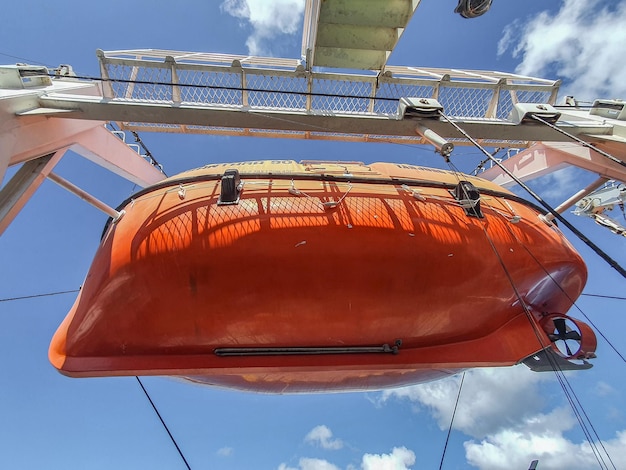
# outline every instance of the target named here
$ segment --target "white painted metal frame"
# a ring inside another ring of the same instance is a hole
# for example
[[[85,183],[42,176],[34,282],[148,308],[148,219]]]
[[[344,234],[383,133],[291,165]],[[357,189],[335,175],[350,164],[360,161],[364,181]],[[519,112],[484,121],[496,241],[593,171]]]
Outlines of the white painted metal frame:
[[[502,161],[503,165],[510,171],[522,180],[530,180],[570,165],[592,172],[605,179],[626,182],[626,167],[608,159],[593,150],[571,141],[567,142],[553,142],[537,142],[529,148],[519,152]],[[622,162],[626,162],[626,121],[609,120],[587,113],[588,121],[575,120],[569,121],[581,125],[589,125],[589,121],[601,122],[605,125],[610,125],[614,128],[610,135],[587,135],[585,139],[593,143],[597,148],[610,154]],[[510,177],[496,166],[483,171],[479,176],[493,181],[503,186],[509,186],[514,184]],[[580,116],[580,111],[574,111],[575,115]],[[568,118],[567,111],[564,119]]]
[[[385,25],[383,20],[365,25],[349,18],[335,24],[333,12],[330,0],[322,6],[322,0],[306,0],[301,60],[150,49],[97,52],[102,78],[77,80],[67,66],[52,80],[46,74],[33,78],[36,67],[7,81],[12,66],[0,68],[0,136],[0,183],[9,165],[23,166],[0,190],[0,234],[69,148],[81,155],[144,187],[161,179],[163,174],[136,154],[125,143],[105,129],[104,122],[114,121],[127,130],[377,142],[427,143],[416,131],[419,125],[458,145],[469,143],[444,119],[404,119],[397,108],[401,97],[436,99],[450,118],[484,145],[524,149],[537,141],[543,141],[504,163],[522,178],[531,178],[567,162],[597,173],[601,179],[626,180],[625,167],[603,160],[594,152],[573,143],[559,144],[567,138],[547,126],[518,124],[507,119],[517,103],[555,104],[560,82],[501,72],[390,66],[385,62],[406,24]],[[369,26],[397,29],[371,34],[370,52],[386,52],[374,70],[353,73],[329,72],[314,68],[316,47],[336,40],[339,48],[355,46],[352,35],[367,34]],[[622,121],[601,118],[577,109],[568,109],[557,125],[615,155],[619,160],[626,160],[626,124]],[[375,7],[405,14],[407,23],[421,0],[390,0]],[[499,170],[491,169],[481,175],[503,184],[508,183]],[[320,36],[320,17],[322,13],[333,27],[324,26],[332,38]],[[335,0],[334,6],[361,8],[358,0]],[[62,182],[79,194],[81,190]]]
[[[104,127],[104,121],[71,119],[64,111],[41,108],[39,99],[47,93],[62,92],[81,97],[92,96],[102,97],[100,88],[97,82],[80,81],[70,78],[47,80],[48,85],[29,88],[17,88],[7,79],[0,88],[0,183],[2,183],[8,166],[22,165],[11,179],[0,186],[0,235],[4,231],[41,184],[51,175],[52,170],[68,149],[141,186],[146,186],[157,182],[165,177],[162,173]],[[12,68],[5,68],[3,72],[10,73]],[[85,195],[84,199],[91,200],[90,195]]]
[[[147,101],[230,106],[251,109],[302,111],[309,113],[345,112],[361,116],[376,115],[396,115],[397,101],[404,96],[435,98],[441,102],[450,116],[467,118],[505,119],[516,102],[555,104],[560,82],[507,73],[484,71],[387,66],[384,73],[339,73],[306,71],[300,60],[216,54],[206,54],[159,50],[123,50],[98,53],[106,98]],[[255,101],[249,100],[253,93]]]
[[[383,73],[362,73],[356,74],[307,71],[300,60],[144,49],[140,50],[98,51],[105,99],[74,100],[68,95],[49,94],[41,99],[41,106],[68,111],[76,118],[114,120],[125,130],[242,135],[288,138],[424,143],[415,133],[413,124],[403,122],[398,113],[398,100],[407,96],[436,98],[443,104],[447,114],[465,123],[474,134],[492,144],[525,147],[531,139],[519,127],[514,132],[506,118],[516,102],[555,103],[560,82],[501,72],[388,66]],[[433,122],[436,131],[460,143],[464,141],[448,126]],[[531,138],[560,138],[553,133],[535,129]],[[611,130],[595,123],[593,133],[606,134]]]
[[[313,63],[315,50],[315,39],[317,35],[317,30],[319,21],[320,5],[322,0],[306,0],[304,14],[301,56],[302,59],[309,69]]]

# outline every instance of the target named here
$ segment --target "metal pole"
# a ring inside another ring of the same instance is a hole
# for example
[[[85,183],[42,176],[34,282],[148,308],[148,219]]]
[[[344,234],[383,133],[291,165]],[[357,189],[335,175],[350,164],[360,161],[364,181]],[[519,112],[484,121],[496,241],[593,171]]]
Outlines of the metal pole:
[[[47,178],[74,194],[111,217],[112,217],[115,222],[123,216],[124,212],[119,212],[70,182],[52,172],[48,174]]]
[[[558,213],[564,212],[567,208],[571,206],[579,200],[591,193],[600,187],[610,179],[605,177],[601,177],[589,185],[585,188],[579,191],[573,195],[553,210]],[[545,216],[546,220],[552,221],[556,217],[551,213],[549,213]]]

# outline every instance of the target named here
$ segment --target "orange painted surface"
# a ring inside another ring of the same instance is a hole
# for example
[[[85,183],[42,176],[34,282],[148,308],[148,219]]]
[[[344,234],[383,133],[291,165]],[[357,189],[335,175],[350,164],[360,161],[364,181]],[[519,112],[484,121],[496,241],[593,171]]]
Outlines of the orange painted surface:
[[[492,195],[482,195],[483,219],[467,216],[447,189],[397,184],[390,177],[457,184],[457,175],[440,170],[381,163],[371,165],[280,162],[209,165],[171,178],[172,184],[142,193],[125,207],[125,217],[108,227],[76,303],[56,333],[50,347],[50,361],[64,374],[77,377],[124,375],[176,375],[207,384],[270,392],[371,389],[433,380],[469,367],[513,365],[551,343],[537,322],[547,313],[565,313],[585,286],[586,265],[556,227],[542,223],[533,207]],[[214,351],[225,348],[368,347],[393,343],[402,340],[398,353],[220,356]],[[239,168],[244,184],[239,204],[219,206],[220,180],[188,180],[208,174],[220,175],[229,168]],[[464,177],[480,188],[510,194],[505,189],[476,178]],[[521,306],[508,277],[531,310],[532,323]],[[333,175],[344,178],[352,181],[314,181],[315,175]],[[515,215],[522,217],[518,223],[509,222]]]

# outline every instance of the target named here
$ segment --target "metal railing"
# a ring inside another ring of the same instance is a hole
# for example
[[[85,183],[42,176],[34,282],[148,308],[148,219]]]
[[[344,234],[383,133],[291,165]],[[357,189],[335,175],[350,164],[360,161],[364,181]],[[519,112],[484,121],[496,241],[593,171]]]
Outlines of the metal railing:
[[[444,107],[448,115],[461,118],[490,119],[505,119],[516,102],[554,104],[560,82],[506,73],[462,70],[388,66],[382,74],[359,74],[319,71],[307,72],[298,59],[278,59],[219,54],[190,53],[152,50],[98,52],[103,78],[107,80],[106,97],[154,102],[190,103],[262,110],[289,110],[317,113],[331,112],[370,115],[396,115],[399,97],[428,97],[437,99]]]

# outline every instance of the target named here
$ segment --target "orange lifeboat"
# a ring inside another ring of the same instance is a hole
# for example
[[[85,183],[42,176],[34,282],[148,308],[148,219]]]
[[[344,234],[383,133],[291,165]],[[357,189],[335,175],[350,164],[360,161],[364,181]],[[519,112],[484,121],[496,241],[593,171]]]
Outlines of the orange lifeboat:
[[[215,386],[276,393],[376,389],[438,379],[470,367],[509,366],[524,361],[539,371],[554,363],[586,368],[595,348],[595,337],[587,325],[564,315],[586,283],[586,265],[557,228],[542,217],[538,209],[495,184],[474,177],[411,165],[280,161],[210,164],[170,178],[133,196],[119,208],[125,213],[118,221],[110,221],[77,300],[52,340],[49,355],[52,364],[67,376],[172,375]],[[575,341],[575,350],[558,348],[558,342]]]

